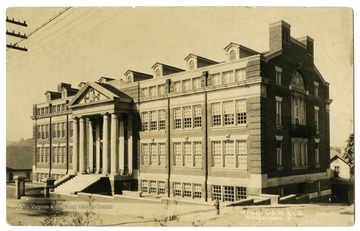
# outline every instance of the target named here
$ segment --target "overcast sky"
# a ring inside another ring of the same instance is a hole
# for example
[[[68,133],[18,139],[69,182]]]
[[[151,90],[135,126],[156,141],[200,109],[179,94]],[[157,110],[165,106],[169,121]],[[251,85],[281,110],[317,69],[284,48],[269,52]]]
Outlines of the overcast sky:
[[[281,20],[291,24],[291,36],[296,38],[308,35],[315,40],[315,63],[325,80],[330,83],[330,98],[334,100],[331,105],[331,146],[344,146],[347,138],[353,131],[353,31],[352,12],[350,8],[283,8],[203,7],[201,8],[72,8],[19,44],[28,48],[28,52],[9,50],[6,53],[7,102],[6,107],[7,129],[6,136],[9,141],[32,137],[32,105],[45,101],[44,93],[48,90],[56,90],[58,82],[67,82],[77,86],[80,81],[96,81],[102,76],[122,78],[124,73],[129,69],[152,74],[151,66],[157,62],[161,62],[181,68],[186,68],[184,59],[190,52],[217,61],[225,60],[224,47],[230,42],[238,43],[260,52],[268,51],[269,47],[268,24]],[[65,8],[9,8],[5,14],[9,17],[27,21],[27,28],[7,24],[7,29],[28,34]],[[7,43],[19,41],[7,36]]]

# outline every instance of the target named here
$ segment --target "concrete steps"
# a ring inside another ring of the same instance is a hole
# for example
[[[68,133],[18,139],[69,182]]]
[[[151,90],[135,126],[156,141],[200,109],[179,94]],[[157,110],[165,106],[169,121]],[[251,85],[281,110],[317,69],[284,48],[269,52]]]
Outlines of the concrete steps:
[[[75,194],[84,190],[93,184],[100,180],[101,177],[105,177],[102,175],[97,175],[91,174],[87,175],[83,174],[85,175],[80,175],[76,176],[60,185],[56,188],[54,192],[58,194],[66,195]]]

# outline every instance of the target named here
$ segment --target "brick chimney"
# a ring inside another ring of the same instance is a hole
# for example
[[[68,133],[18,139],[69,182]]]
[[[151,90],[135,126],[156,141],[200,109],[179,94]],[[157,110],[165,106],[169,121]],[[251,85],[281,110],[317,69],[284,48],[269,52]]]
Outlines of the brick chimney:
[[[314,55],[314,41],[311,37],[307,36],[303,37],[298,39],[298,40],[305,45],[307,50],[307,54],[313,57]]]
[[[283,21],[276,22],[269,25],[269,46],[270,52],[280,50],[282,49],[284,44],[290,44],[290,31],[291,25],[282,20]]]

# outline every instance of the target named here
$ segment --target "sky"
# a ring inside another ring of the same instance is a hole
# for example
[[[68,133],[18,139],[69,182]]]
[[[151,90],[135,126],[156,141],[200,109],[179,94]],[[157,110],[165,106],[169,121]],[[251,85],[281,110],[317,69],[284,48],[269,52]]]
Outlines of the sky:
[[[111,77],[116,79],[123,78],[125,72],[129,69],[152,74],[151,65],[159,62],[186,69],[184,59],[190,52],[217,61],[225,61],[224,47],[231,42],[238,43],[260,52],[268,51],[269,47],[269,24],[283,20],[291,25],[291,36],[296,38],[308,35],[314,39],[314,50],[315,64],[326,81],[330,83],[330,97],[332,101],[330,115],[330,128],[331,146],[345,146],[349,134],[353,132],[354,89],[353,64],[353,25],[352,12],[350,8],[327,7],[317,8],[232,7],[106,7],[93,8],[73,7],[36,32],[18,45],[30,49],[26,52],[11,49],[6,51],[6,140],[15,140],[32,137],[32,104],[46,101],[44,93],[48,90],[56,90],[58,82],[69,82],[75,87],[82,81],[96,81],[103,76]],[[27,22],[28,27],[15,26],[7,23],[5,28],[28,34],[63,10],[65,8],[38,8],[7,8],[6,16]],[[20,39],[6,36],[7,43],[14,43]]]

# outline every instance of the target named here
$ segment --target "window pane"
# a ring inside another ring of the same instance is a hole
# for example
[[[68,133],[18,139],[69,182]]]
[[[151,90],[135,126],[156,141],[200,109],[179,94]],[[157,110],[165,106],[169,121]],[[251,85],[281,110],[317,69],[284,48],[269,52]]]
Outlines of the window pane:
[[[194,142],[194,161],[195,161],[194,165],[197,167],[201,167],[202,165],[202,147],[201,142]]]
[[[221,141],[215,141],[213,142],[212,143],[213,160],[213,166],[216,167],[222,167],[222,163],[221,150],[222,150],[221,145]]]
[[[157,129],[157,111],[151,111],[150,114],[150,131],[158,130]]]
[[[158,149],[159,153],[159,165],[165,165],[165,143],[159,143],[158,145],[159,151]]]
[[[189,142],[185,142],[184,145],[184,166],[190,167],[191,165],[192,167],[192,152],[191,143]]]
[[[194,111],[194,127],[201,127],[202,123],[201,110],[201,105],[197,105],[193,107]]]
[[[228,102],[223,102],[223,107],[224,121],[224,125],[233,125],[234,123],[234,105],[233,101],[226,101]]]
[[[165,130],[165,110],[159,110],[159,130]]]
[[[246,124],[246,100],[237,100],[236,103],[237,122],[237,124]]]
[[[178,129],[182,128],[181,110],[181,108],[174,108],[174,125],[175,127],[173,128]]]
[[[241,141],[237,141],[237,164],[238,168],[243,170],[247,170],[247,145],[245,140],[239,140]]]
[[[143,112],[142,115],[142,123],[143,131],[148,131],[149,129],[149,119],[148,112]]]
[[[224,141],[224,167],[235,167],[235,163],[234,146],[234,141]]]
[[[212,106],[213,123],[213,126],[221,126],[221,107],[220,103],[213,103]]]
[[[174,149],[175,161],[174,165],[177,166],[182,166],[182,148],[181,143],[174,143]]]
[[[185,106],[187,107],[183,107],[183,111],[184,123],[184,128],[191,128],[192,126],[191,119],[192,121],[192,115],[191,106]]]
[[[149,148],[148,144],[142,144],[142,155],[143,163],[144,165],[148,165],[149,164],[148,159],[149,161]]]
[[[152,143],[151,145],[150,143],[150,165],[158,165],[158,158],[157,145],[156,143]]]

